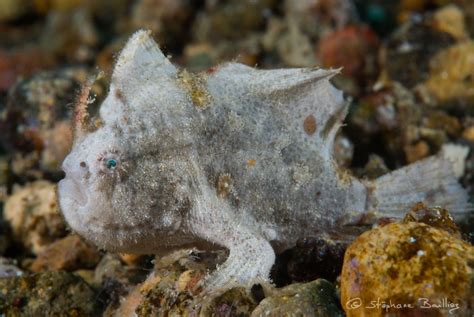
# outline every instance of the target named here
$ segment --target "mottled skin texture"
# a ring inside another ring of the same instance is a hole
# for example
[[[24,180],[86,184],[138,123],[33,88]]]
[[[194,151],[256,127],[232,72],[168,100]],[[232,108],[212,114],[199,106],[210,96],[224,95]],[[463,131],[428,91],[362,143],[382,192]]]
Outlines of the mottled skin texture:
[[[92,133],[83,132],[84,93],[78,105],[75,144],[62,165],[67,176],[59,184],[60,205],[66,220],[74,230],[99,246],[112,251],[142,253],[158,253],[184,247],[224,247],[230,250],[228,260],[207,278],[204,285],[208,291],[222,290],[237,284],[249,286],[254,282],[267,280],[274,258],[274,247],[281,249],[293,245],[298,238],[340,231],[340,224],[369,212],[384,211],[384,215],[397,217],[413,203],[422,200],[458,210],[460,214],[469,209],[466,194],[458,184],[448,160],[439,157],[384,177],[382,187],[375,182],[363,182],[338,169],[332,158],[333,141],[348,108],[341,95],[328,81],[337,71],[317,69],[260,70],[234,63],[226,64],[202,74],[190,74],[172,65],[145,31],[135,33],[121,53],[113,74],[109,94],[99,110],[104,125]],[[384,205],[385,196],[377,193],[397,192],[399,204]],[[425,180],[420,180],[418,170],[437,170]],[[450,198],[442,200],[436,197],[439,192]],[[431,184],[433,188],[428,196],[427,189]]]

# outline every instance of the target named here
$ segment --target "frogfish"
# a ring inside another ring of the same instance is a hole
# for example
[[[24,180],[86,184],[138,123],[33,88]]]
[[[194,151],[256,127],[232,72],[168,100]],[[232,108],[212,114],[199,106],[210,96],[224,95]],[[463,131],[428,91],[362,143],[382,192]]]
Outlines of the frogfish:
[[[467,194],[457,180],[467,153],[464,148],[454,145],[444,148],[439,154],[414,163],[372,180],[359,179],[337,165],[333,155],[334,141],[349,109],[342,92],[332,85],[330,80],[339,70],[315,68],[298,68],[261,70],[233,62],[226,63],[199,73],[192,73],[173,65],[160,49],[148,31],[140,30],[133,35],[119,55],[112,75],[108,94],[101,105],[99,113],[102,123],[94,132],[87,129],[87,108],[90,85],[85,85],[77,101],[74,119],[75,139],[71,150],[62,165],[66,177],[58,185],[59,204],[65,219],[72,229],[101,248],[114,252],[161,254],[184,248],[221,248],[229,250],[225,262],[203,279],[203,288],[210,291],[268,281],[276,252],[292,247],[298,239],[311,236],[337,236],[368,215],[377,218],[400,218],[416,202],[447,208],[456,219],[462,219],[472,209]]]

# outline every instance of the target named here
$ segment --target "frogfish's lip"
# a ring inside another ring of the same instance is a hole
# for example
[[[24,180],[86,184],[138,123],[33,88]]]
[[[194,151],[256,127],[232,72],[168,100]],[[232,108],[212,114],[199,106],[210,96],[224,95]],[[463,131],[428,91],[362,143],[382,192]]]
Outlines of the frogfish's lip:
[[[63,179],[58,183],[58,192],[60,201],[65,198],[74,202],[80,207],[85,206],[88,202],[88,196],[86,192],[82,186],[76,181],[67,177]]]

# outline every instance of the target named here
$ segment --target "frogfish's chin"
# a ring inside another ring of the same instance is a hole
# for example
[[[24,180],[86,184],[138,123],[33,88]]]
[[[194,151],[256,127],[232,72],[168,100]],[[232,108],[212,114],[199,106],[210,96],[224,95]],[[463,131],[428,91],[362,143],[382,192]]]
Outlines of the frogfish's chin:
[[[58,189],[59,201],[62,208],[73,208],[75,206],[69,206],[71,203],[77,207],[81,207],[85,206],[88,202],[88,196],[86,190],[78,182],[73,180],[69,178],[65,178],[58,183]]]

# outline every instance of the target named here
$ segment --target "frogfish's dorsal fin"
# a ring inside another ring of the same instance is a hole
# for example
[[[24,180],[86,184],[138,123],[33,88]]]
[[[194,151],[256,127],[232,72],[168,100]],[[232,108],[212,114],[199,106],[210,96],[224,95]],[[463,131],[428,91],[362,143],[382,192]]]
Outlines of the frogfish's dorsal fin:
[[[158,45],[153,39],[150,31],[140,30],[133,34],[120,54],[115,65],[110,86],[109,95],[103,103],[100,110],[101,117],[104,122],[111,122],[122,116],[130,116],[130,112],[135,109],[142,99],[147,99],[147,95],[151,90],[160,91],[155,88],[160,87],[165,91],[167,86],[174,82],[177,72],[176,68],[161,51]]]
[[[298,68],[267,70],[260,70],[240,64],[230,63],[222,66],[210,76],[210,80],[219,81],[230,90],[240,90],[242,94],[261,101],[264,106],[271,107],[273,112],[286,119],[288,123],[295,129],[297,133],[301,132],[302,142],[314,142],[320,151],[324,151],[330,156],[332,152],[334,139],[347,113],[349,103],[344,100],[342,92],[334,87],[329,80],[341,70],[314,68]]]
[[[112,77],[112,83],[126,80],[128,84],[141,81],[143,83],[150,80],[156,81],[163,80],[168,80],[170,76],[174,76],[177,72],[176,68],[166,57],[162,52],[157,44],[153,39],[150,31],[140,30],[133,34],[120,54],[117,60]]]

